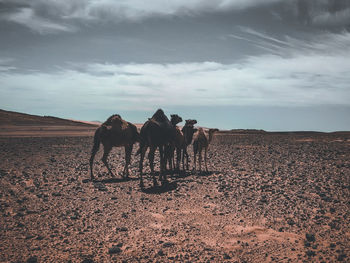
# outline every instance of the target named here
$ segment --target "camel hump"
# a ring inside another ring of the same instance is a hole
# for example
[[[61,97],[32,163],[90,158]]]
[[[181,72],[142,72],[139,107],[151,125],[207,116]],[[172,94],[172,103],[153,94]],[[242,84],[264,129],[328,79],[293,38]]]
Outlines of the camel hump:
[[[154,114],[152,117],[153,120],[160,122],[169,122],[169,120],[162,109],[158,109]]]
[[[124,120],[122,118],[119,114],[115,114],[111,116],[101,125],[107,128],[110,128],[110,126],[112,130],[123,130],[127,129],[128,125],[128,123]]]
[[[102,124],[108,126],[112,125],[113,120],[117,119],[116,118],[120,120],[122,120],[121,116],[119,114],[115,114],[111,116]]]

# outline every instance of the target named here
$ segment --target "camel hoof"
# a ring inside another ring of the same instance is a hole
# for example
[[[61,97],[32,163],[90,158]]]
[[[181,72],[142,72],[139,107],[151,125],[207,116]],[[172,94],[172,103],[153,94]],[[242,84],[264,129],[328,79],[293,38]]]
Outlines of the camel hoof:
[[[142,182],[141,181],[139,185],[141,189],[144,189],[144,183]]]

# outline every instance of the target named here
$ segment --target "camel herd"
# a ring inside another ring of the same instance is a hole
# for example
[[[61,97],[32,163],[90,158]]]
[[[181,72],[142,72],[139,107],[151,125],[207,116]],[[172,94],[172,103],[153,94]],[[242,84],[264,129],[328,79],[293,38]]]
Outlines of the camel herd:
[[[182,162],[182,170],[189,169],[189,158],[187,150],[188,146],[193,142],[194,162],[193,170],[197,172],[196,161],[198,154],[199,171],[201,171],[202,155],[204,149],[204,160],[206,172],[208,171],[207,162],[207,151],[214,134],[219,129],[209,129],[209,136],[206,135],[203,129],[193,127],[198,122],[192,119],[186,120],[185,124],[181,130],[176,124],[182,122],[182,118],[176,114],[171,115],[170,121],[162,110],[158,109],[153,116],[146,121],[139,132],[135,125],[122,119],[120,115],[116,114],[108,118],[95,132],[92,151],[90,161],[90,166],[91,180],[94,180],[93,169],[94,158],[102,143],[104,150],[102,161],[107,168],[110,174],[115,177],[108,164],[108,155],[113,147],[124,147],[125,151],[125,164],[122,177],[126,178],[130,175],[129,168],[133,146],[137,141],[139,144],[139,148],[136,154],[140,154],[139,171],[140,187],[144,188],[143,177],[143,162],[147,149],[149,149],[148,157],[154,186],[157,186],[154,169],[154,158],[156,150],[159,149],[160,165],[159,179],[163,184],[167,180],[165,171],[167,164],[170,170],[180,170],[180,162]],[[175,159],[175,151],[176,153],[176,162]]]

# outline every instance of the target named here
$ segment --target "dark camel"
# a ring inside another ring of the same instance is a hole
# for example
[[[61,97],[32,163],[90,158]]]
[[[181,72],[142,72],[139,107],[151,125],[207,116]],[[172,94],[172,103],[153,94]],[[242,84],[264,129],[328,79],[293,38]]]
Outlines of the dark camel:
[[[180,130],[180,128],[176,127],[175,139],[176,159],[176,163],[175,165],[174,158],[174,147],[170,148],[170,146],[168,149],[169,153],[169,157],[170,157],[168,161],[175,169],[179,171],[180,169],[180,163],[182,159],[182,167],[184,171],[185,169],[185,156],[186,158],[187,164],[187,168],[188,170],[188,165],[189,159],[187,151],[187,147],[192,141],[193,135],[197,130],[198,129],[194,129],[194,124],[198,123],[197,122],[196,120],[186,120],[185,126]]]
[[[138,152],[140,153],[140,161],[139,165],[140,179],[140,187],[143,188],[144,187],[143,180],[143,162],[146,150],[149,146],[150,148],[148,156],[150,168],[152,174],[154,187],[157,183],[155,178],[154,169],[154,155],[157,148],[159,149],[160,163],[160,171],[159,180],[166,183],[166,175],[164,174],[165,166],[165,156],[164,149],[167,144],[173,144],[174,142],[175,132],[176,128],[169,120],[162,110],[158,109],[154,115],[142,126],[140,133],[140,148]],[[177,115],[172,115],[173,123],[177,123],[182,121],[181,117]]]
[[[209,129],[209,138],[205,135],[204,130],[200,127],[194,136],[193,146],[194,158],[194,171],[196,171],[196,156],[198,153],[199,157],[199,169],[201,173],[202,152],[203,148],[204,150],[204,160],[205,164],[206,172],[208,172],[207,163],[207,155],[208,147],[212,140],[213,136],[215,132],[220,131],[217,129]]]
[[[164,155],[165,153],[166,162],[169,166],[169,170],[171,170],[172,171],[175,167],[174,156],[174,152],[177,147],[181,142],[182,139],[181,136],[183,134],[179,134],[179,132],[181,133],[182,132],[178,129],[180,128],[176,126],[178,123],[182,122],[182,118],[180,117],[176,114],[172,115],[171,116],[171,123],[175,129],[174,137],[172,141],[165,146],[165,150]]]
[[[128,167],[130,163],[131,159],[131,154],[134,142],[139,141],[139,134],[135,125],[126,121],[122,119],[120,115],[116,114],[108,118],[96,131],[94,137],[94,144],[92,150],[90,161],[91,180],[94,180],[93,169],[93,164],[94,158],[99,148],[101,142],[104,147],[104,153],[102,159],[110,174],[114,177],[114,175],[111,170],[109,166],[107,161],[108,155],[112,148],[113,147],[124,147],[125,151],[125,163],[124,170],[122,176],[123,178],[129,176],[129,171]]]
[[[197,121],[193,119],[194,120],[188,119],[190,120],[186,120],[186,122],[184,126],[181,131],[182,131],[184,139],[184,143],[182,147],[181,153],[183,168],[184,170],[185,157],[186,159],[186,169],[189,170],[189,156],[187,150],[188,147],[192,142],[193,137],[194,133],[199,129],[194,128],[194,126],[197,122]]]

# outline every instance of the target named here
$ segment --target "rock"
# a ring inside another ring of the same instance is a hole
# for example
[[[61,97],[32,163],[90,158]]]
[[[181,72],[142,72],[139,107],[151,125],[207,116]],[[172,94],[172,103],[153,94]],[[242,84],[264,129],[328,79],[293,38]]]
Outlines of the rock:
[[[124,227],[120,227],[122,228],[116,228],[117,231],[123,232],[127,232],[128,230],[128,228]]]
[[[314,251],[310,250],[309,249],[306,253],[307,256],[310,257],[314,257],[316,254]]]
[[[100,182],[96,182],[98,183],[94,183],[94,187],[98,189],[100,191],[107,191],[108,190],[106,186],[104,186],[106,185]]]
[[[163,247],[168,248],[166,247],[171,247],[175,245],[173,242],[165,242],[163,245]]]
[[[343,254],[339,254],[337,258],[337,261],[344,261],[345,258],[346,260],[347,255],[342,253]]]
[[[315,237],[314,234],[306,233],[306,240],[309,242],[314,242],[315,241]]]
[[[26,262],[29,263],[37,263],[38,261],[37,257],[35,256],[31,256],[33,257],[28,258]]]
[[[109,249],[108,253],[111,254],[118,254],[122,252],[121,248],[118,246],[114,246],[110,248]]]
[[[232,258],[230,257],[232,256],[230,256],[226,253],[225,252],[223,258],[227,260]]]

